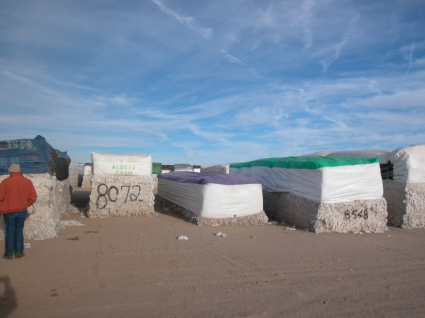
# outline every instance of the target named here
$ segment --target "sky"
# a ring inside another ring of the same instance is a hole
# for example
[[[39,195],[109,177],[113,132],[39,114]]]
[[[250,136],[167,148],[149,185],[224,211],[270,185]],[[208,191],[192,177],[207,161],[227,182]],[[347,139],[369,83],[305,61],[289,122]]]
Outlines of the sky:
[[[425,1],[420,0],[230,0],[60,0],[0,0],[0,140],[31,139],[41,134],[54,148],[67,152],[73,162],[90,163],[92,152],[151,154],[153,163],[172,164],[212,165],[274,157],[298,156],[320,151],[364,149],[392,149],[425,143]]]

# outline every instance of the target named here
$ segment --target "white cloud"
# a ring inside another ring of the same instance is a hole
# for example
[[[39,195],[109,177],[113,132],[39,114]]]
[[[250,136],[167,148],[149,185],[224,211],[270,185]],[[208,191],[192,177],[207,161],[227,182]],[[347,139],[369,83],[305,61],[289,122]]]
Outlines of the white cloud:
[[[150,0],[154,3],[160,8],[162,12],[166,14],[180,23],[186,26],[197,33],[198,33],[204,37],[204,38],[209,39],[211,38],[213,34],[213,30],[209,28],[203,28],[199,26],[193,17],[187,17],[177,13],[169,8],[163,4],[161,0]]]
[[[224,55],[225,58],[230,62],[234,64],[245,66],[246,66],[246,64],[240,60],[233,56],[229,54],[228,54],[226,50],[222,49],[221,51]]]

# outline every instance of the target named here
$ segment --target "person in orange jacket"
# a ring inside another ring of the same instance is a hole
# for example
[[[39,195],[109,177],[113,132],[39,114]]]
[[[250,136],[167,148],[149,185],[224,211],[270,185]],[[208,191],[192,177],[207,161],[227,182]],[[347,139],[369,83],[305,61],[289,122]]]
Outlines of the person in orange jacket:
[[[23,231],[24,225],[27,215],[27,208],[33,204],[37,198],[37,194],[33,185],[32,181],[22,175],[19,164],[11,164],[8,170],[10,175],[0,183],[0,212],[3,216],[5,227],[5,251],[3,258],[8,259],[12,259],[14,254],[16,258],[21,258],[25,256],[24,251],[24,242]]]

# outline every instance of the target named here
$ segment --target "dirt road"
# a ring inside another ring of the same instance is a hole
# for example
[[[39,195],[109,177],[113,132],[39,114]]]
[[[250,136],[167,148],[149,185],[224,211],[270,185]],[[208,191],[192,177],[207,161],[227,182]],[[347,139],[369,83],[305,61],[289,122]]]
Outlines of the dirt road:
[[[31,247],[25,250],[26,255],[23,259],[0,260],[0,317],[240,317],[425,317],[425,229],[408,230],[390,227],[384,234],[315,234],[299,230],[290,230],[284,225],[202,227],[191,224],[169,211],[158,210],[157,217],[88,219],[75,213],[63,217],[81,222],[86,226],[70,226],[60,231],[57,238],[40,241],[29,241]],[[188,240],[177,240],[180,235],[188,236]],[[215,236],[219,231],[225,233],[227,237]]]

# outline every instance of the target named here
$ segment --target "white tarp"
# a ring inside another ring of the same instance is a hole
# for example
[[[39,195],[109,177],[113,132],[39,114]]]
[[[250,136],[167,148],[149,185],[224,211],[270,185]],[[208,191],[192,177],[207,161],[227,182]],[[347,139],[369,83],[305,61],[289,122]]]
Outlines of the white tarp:
[[[148,154],[120,154],[98,153],[92,153],[91,155],[93,166],[93,175],[152,175],[152,157]]]
[[[324,167],[317,169],[300,169],[273,167],[260,166],[236,168],[230,167],[230,174],[242,175],[262,182],[264,191],[271,192],[290,192],[296,195],[318,202],[328,203],[349,202],[355,200],[380,199],[383,195],[383,186],[379,163],[368,164],[346,165],[328,167]]]
[[[336,157],[343,157],[364,158],[375,158],[379,157],[380,164],[386,164],[388,161],[387,156],[393,151],[388,149],[371,149],[369,150],[357,150],[335,151],[321,151],[310,154],[304,157],[315,157],[319,156]]]
[[[229,174],[229,168],[230,164],[219,164],[215,165],[205,165],[201,166],[200,171],[202,173],[214,173],[225,174]]]
[[[386,164],[391,162],[393,171],[393,175],[392,179],[399,182],[425,182],[425,144],[421,144],[390,150],[386,149],[382,150],[358,150],[336,151],[322,151],[306,155],[306,157],[315,157],[319,156],[332,157],[342,157],[365,158],[374,158],[379,157],[380,164]]]
[[[226,185],[209,183],[203,184],[187,183],[158,178],[158,195],[192,212],[200,217],[211,218],[224,218],[248,216],[259,213],[263,211],[263,203],[262,188],[261,184]]]
[[[174,166],[173,164],[172,171],[189,171],[193,172],[194,170],[194,169],[193,165],[187,164],[175,164]]]
[[[419,144],[421,145],[410,146],[402,148],[396,149],[388,155],[387,159],[394,165],[394,173],[393,180],[400,182],[425,182],[425,144]]]

